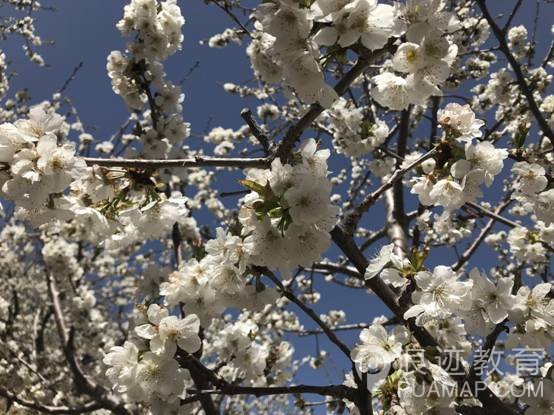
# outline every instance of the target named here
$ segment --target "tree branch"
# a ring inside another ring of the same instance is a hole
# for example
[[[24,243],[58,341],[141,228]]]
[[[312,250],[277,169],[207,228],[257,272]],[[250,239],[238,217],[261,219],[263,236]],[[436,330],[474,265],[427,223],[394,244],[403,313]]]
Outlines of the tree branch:
[[[205,366],[194,356],[180,350],[179,360],[190,370],[193,369],[198,372],[202,373],[217,390],[201,390],[198,394],[180,401],[182,405],[198,401],[211,394],[234,395],[248,395],[261,396],[285,394],[310,393],[347,399],[355,401],[355,395],[356,391],[352,388],[342,385],[318,386],[308,385],[304,385],[261,387],[250,387],[231,384],[224,380],[219,378],[214,372]]]
[[[476,251],[482,242],[488,234],[496,221],[496,217],[492,217],[486,225],[482,229],[480,233],[458,260],[456,264],[452,265],[452,270],[457,271],[463,267],[463,266],[471,257]],[[498,206],[494,213],[498,216],[512,201],[508,199]]]
[[[270,143],[268,138],[263,132],[253,118],[252,112],[248,109],[244,109],[241,113],[241,117],[242,117],[249,127],[252,134],[260,143],[265,151],[265,155],[268,156],[270,149]]]
[[[75,408],[71,408],[64,406],[54,406],[46,405],[19,397],[15,394],[7,390],[0,386],[0,396],[23,407],[44,413],[53,414],[79,414],[91,412],[103,408],[101,404],[97,402],[90,402]]]
[[[439,346],[437,342],[433,337],[425,328],[417,326],[414,318],[408,320],[404,319],[404,313],[407,308],[408,304],[399,304],[394,291],[377,276],[366,281],[366,286],[374,291],[377,296],[382,300],[395,315],[410,331],[414,337],[422,347],[432,347],[436,348]],[[338,225],[331,232],[332,239],[335,243],[348,257],[360,273],[364,273],[368,265],[368,262],[359,250],[351,236],[347,235]],[[477,399],[482,403],[485,408],[492,413],[500,413],[508,415],[515,415],[519,413],[510,406],[501,401],[491,390],[487,388],[484,390],[478,390],[474,391]],[[454,371],[454,373],[450,373],[451,377],[460,384],[463,385],[468,379],[465,375]],[[448,359],[440,359],[441,362],[447,362]],[[450,365],[446,365],[445,369],[451,369]]]
[[[378,189],[366,196],[364,200],[348,214],[344,218],[343,223],[344,231],[351,234],[356,227],[363,214],[378,200],[383,193],[389,189],[408,172],[426,160],[433,157],[437,152],[437,148],[435,147],[422,156],[405,167],[397,169]]]
[[[477,3],[482,12],[485,19],[486,19],[499,43],[499,50],[505,55],[515,74],[517,82],[522,92],[527,99],[530,111],[532,112],[541,130],[545,136],[549,138],[552,143],[554,143],[554,133],[543,116],[536,102],[531,89],[527,83],[520,65],[511,52],[505,37],[505,33],[497,24],[487,8],[485,0],[476,0]]]
[[[502,216],[485,208],[474,202],[467,202],[466,205],[476,210],[485,216],[492,218],[499,222],[504,224],[512,228],[521,226],[520,224]]]
[[[340,325],[335,327],[331,327],[331,331],[341,331],[358,330],[370,327],[370,325],[366,323],[355,323],[353,324],[348,324]],[[304,336],[320,334],[324,334],[323,329],[308,329],[304,330],[284,329],[284,331],[288,333],[292,333],[296,334],[300,336]]]
[[[108,167],[136,168],[149,169],[171,168],[172,167],[183,168],[206,167],[230,167],[243,169],[248,168],[263,168],[269,166],[270,160],[266,158],[229,158],[202,156],[196,156],[191,158],[179,159],[154,159],[150,160],[142,159],[118,159],[96,158],[85,157],[84,159],[88,166],[94,165]]]
[[[295,304],[319,326],[332,343],[336,345],[347,357],[349,361],[351,361],[350,350],[335,334],[326,323],[322,321],[316,313],[312,309],[307,306],[292,293],[289,288],[284,286],[274,273],[270,270],[266,268],[263,268],[259,270],[268,277],[280,290],[285,297]]]
[[[280,158],[282,162],[286,162],[296,142],[300,137],[304,130],[308,128],[311,124],[325,109],[318,103],[314,103],[303,117],[295,124],[289,128],[285,135],[276,152],[276,157]],[[357,62],[334,87],[336,93],[340,96],[347,92],[349,87],[369,66],[380,58],[393,47],[390,41],[385,47],[376,51],[372,52],[365,50],[359,57]]]
[[[347,399],[354,401],[354,397],[355,391],[351,388],[341,385],[318,386],[312,385],[298,385],[279,387],[255,387],[237,386],[229,384],[224,384],[221,389],[213,390],[204,390],[199,392],[180,401],[181,405],[193,403],[211,395],[253,395],[257,397],[264,396],[288,394],[300,394],[304,393],[315,394],[322,396],[329,396]]]
[[[52,304],[56,325],[64,353],[72,373],[76,387],[84,393],[92,397],[104,408],[111,410],[114,414],[123,415],[130,415],[123,405],[115,400],[104,387],[91,380],[82,370],[76,356],[74,346],[74,332],[73,327],[68,333],[54,278],[49,272],[46,273],[47,279],[48,293]]]
[[[523,0],[517,0],[516,4],[510,14],[506,23],[502,29],[503,33],[506,33],[510,26],[517,13],[518,10],[522,4]]]
[[[315,271],[328,271],[332,273],[338,273],[342,274],[358,279],[363,279],[363,275],[360,274],[355,268],[327,262],[318,262],[314,264],[312,269]]]

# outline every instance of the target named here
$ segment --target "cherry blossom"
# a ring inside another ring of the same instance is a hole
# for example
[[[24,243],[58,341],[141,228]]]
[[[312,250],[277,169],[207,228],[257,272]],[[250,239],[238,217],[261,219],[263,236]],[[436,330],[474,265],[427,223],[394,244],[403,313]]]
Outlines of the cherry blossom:
[[[28,70],[7,50],[0,53],[0,406],[5,412],[151,414],[336,413],[398,415],[484,413],[505,414],[552,414],[554,311],[551,264],[554,250],[554,97],[552,90],[553,49],[543,37],[543,18],[533,19],[520,5],[436,0],[290,0],[206,2],[186,9],[177,0],[127,0],[114,29],[124,40],[116,48],[99,38],[97,47],[106,53],[105,86],[121,99],[127,118],[108,125],[120,111],[84,92],[90,105],[80,108],[81,66],[51,96],[25,83]],[[35,0],[5,1],[0,35],[21,46],[30,62],[44,67],[41,49],[59,45],[43,43],[34,25],[50,7]],[[210,13],[219,13],[229,23],[203,34],[183,32],[186,15],[189,31],[223,22]],[[209,68],[198,48],[210,48],[209,62],[224,62]],[[521,355],[532,356],[536,368],[522,367]],[[483,367],[482,357],[496,361],[496,372]],[[199,115],[206,103],[210,108],[208,124]],[[216,93],[233,96],[220,100],[209,84],[216,77]],[[544,14],[546,5],[537,1],[537,16]],[[238,79],[233,75],[235,66],[245,72]],[[230,118],[218,119],[222,106]],[[47,65],[59,71],[59,61]]]

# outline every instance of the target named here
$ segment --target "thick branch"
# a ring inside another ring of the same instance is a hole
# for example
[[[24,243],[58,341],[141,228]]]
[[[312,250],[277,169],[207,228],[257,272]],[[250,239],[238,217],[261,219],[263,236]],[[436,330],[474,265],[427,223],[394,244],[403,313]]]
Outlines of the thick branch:
[[[201,394],[197,395],[199,400],[206,415],[217,415],[218,411],[210,395]],[[203,389],[208,388],[209,384],[204,375],[195,368],[191,368],[190,371],[191,376],[197,388]]]
[[[378,276],[366,281],[366,286],[374,291],[377,296],[384,302],[395,315],[410,331],[414,337],[422,347],[437,347],[438,343],[433,337],[425,328],[417,326],[413,318],[408,320],[404,319],[404,313],[407,308],[408,304],[399,304],[394,292]],[[368,261],[359,250],[351,236],[347,235],[340,227],[336,226],[331,232],[332,239],[335,243],[345,254],[349,258],[360,273],[364,273],[368,265]],[[490,413],[500,413],[510,415],[515,415],[519,413],[508,405],[503,402],[487,388],[484,390],[476,390],[475,394],[477,398]],[[451,374],[452,378],[462,385],[469,379],[466,376],[455,371]],[[446,369],[452,368],[447,365]],[[448,360],[440,360],[445,362]]]
[[[136,168],[149,169],[154,169],[178,167],[183,168],[206,167],[230,167],[243,169],[246,168],[261,168],[269,166],[270,160],[266,158],[230,158],[199,156],[182,159],[153,160],[137,159],[119,159],[93,158],[85,157],[84,159],[88,166],[94,165],[108,167]]]
[[[504,321],[496,325],[486,338],[482,348],[486,352],[480,356],[484,357],[488,357],[485,359],[481,360],[483,361],[475,360],[470,368],[469,373],[470,377],[474,377],[478,379],[477,373],[488,363],[488,359],[490,358],[490,354],[495,346],[497,340],[501,333],[508,331],[508,327],[504,324],[508,321],[504,319]]]
[[[97,384],[86,375],[78,362],[74,347],[74,332],[73,328],[68,332],[65,324],[65,320],[60,302],[59,297],[54,278],[51,274],[47,272],[47,280],[48,292],[53,309],[55,321],[65,357],[69,365],[76,387],[82,392],[90,396],[104,408],[111,410],[113,414],[124,415],[130,415],[126,408],[110,396],[109,391],[102,386]]]
[[[408,249],[408,241],[407,234],[408,220],[406,216],[404,204],[404,188],[401,180],[398,180],[393,183],[393,187],[385,192],[385,204],[387,213],[386,220],[386,224],[387,234],[394,245],[395,252],[399,257],[403,258],[407,255]],[[404,158],[406,154],[409,131],[410,119],[410,110],[405,110],[401,112],[399,127],[399,134],[397,142],[397,153],[400,158]]]

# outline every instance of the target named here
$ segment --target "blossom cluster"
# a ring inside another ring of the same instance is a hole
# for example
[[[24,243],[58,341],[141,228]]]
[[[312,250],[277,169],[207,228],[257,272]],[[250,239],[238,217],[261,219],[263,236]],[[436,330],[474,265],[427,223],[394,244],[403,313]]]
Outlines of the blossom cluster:
[[[516,200],[522,204],[523,208],[527,211],[533,212],[536,216],[537,220],[542,221],[547,225],[554,223],[554,189],[549,185],[549,181],[547,177],[547,171],[541,164],[522,161],[513,164],[512,171],[516,177],[515,192],[513,196]]]
[[[376,258],[371,261],[366,271],[365,278],[370,279],[378,275],[393,286],[401,287],[407,283],[409,278],[414,278],[417,288],[412,295],[413,306],[403,316],[408,319],[416,317],[416,324],[423,326],[438,320],[446,320],[457,314],[462,316],[465,326],[470,334],[485,335],[496,325],[508,318],[517,324],[508,335],[508,343],[515,345],[524,345],[525,327],[529,327],[530,332],[526,334],[542,346],[547,344],[553,340],[551,330],[547,330],[538,335],[536,327],[551,326],[554,303],[547,295],[553,286],[549,283],[536,285],[532,292],[525,285],[512,295],[514,282],[513,278],[499,278],[495,284],[485,275],[476,269],[472,270],[467,280],[460,281],[460,274],[445,266],[436,266],[432,272],[414,269],[413,262],[400,261],[391,244],[383,247]]]
[[[338,96],[326,82],[324,74],[327,63],[344,55],[344,51],[358,42],[367,50],[374,51],[384,48],[390,39],[405,35],[407,40],[398,46],[389,69],[371,79],[375,85],[372,91],[373,98],[382,105],[394,109],[405,109],[408,105],[421,103],[431,95],[440,95],[440,88],[447,78],[457,53],[457,47],[447,36],[459,27],[459,23],[453,14],[444,10],[444,3],[436,1],[417,2],[410,1],[400,7],[379,3],[375,0],[355,0],[335,2],[321,0],[299,5],[291,1],[281,0],[264,3],[256,8],[254,15],[257,21],[256,36],[248,48],[248,54],[256,74],[266,82],[272,83],[284,80],[304,101],[311,102],[317,101],[327,109]],[[319,50],[323,47],[325,52]]]
[[[36,107],[31,111],[28,120],[19,120],[15,124],[5,123],[0,126],[0,162],[7,164],[8,168],[3,170],[0,177],[4,197],[15,201],[23,216],[40,223],[43,216],[48,216],[49,206],[54,207],[54,195],[62,193],[76,179],[82,176],[86,168],[84,161],[75,155],[75,145],[69,142],[57,145],[63,138],[61,130],[63,123],[63,118],[54,113],[46,112],[42,107]]]
[[[151,158],[167,158],[174,146],[189,136],[189,124],[184,122],[181,114],[184,97],[180,87],[165,79],[163,61],[180,49],[183,38],[181,31],[185,21],[175,0],[168,0],[160,2],[153,0],[136,0],[125,6],[124,18],[116,25],[124,36],[136,35],[136,39],[128,44],[126,52],[112,51],[108,58],[107,69],[115,93],[121,96],[130,109],[142,110],[147,102],[150,108],[149,115],[143,124],[140,138],[142,155]]]
[[[220,369],[220,373],[227,382],[235,382],[240,379],[247,384],[258,386],[264,386],[270,383],[280,384],[289,380],[290,376],[290,371],[294,349],[289,342],[268,338],[264,339],[256,321],[243,314],[236,322],[227,325],[218,331],[218,335],[211,345],[207,346],[206,351],[208,355],[216,356],[226,364]],[[271,376],[266,375],[271,372]]]
[[[267,304],[273,303],[278,296],[275,289],[264,286],[261,282],[249,283],[252,277],[248,242],[239,236],[225,232],[222,228],[218,228],[216,237],[207,241],[204,248],[207,253],[200,260],[193,258],[182,265],[179,270],[169,274],[167,281],[162,282],[160,286],[160,294],[164,296],[167,305],[171,307],[181,304],[185,312],[197,314],[205,327],[209,326],[213,318],[218,316],[228,307],[256,310],[262,308]]]
[[[447,2],[443,0],[269,0],[247,9],[239,0],[218,5],[238,26],[224,30],[202,43],[214,49],[244,42],[256,78],[243,84],[222,83],[223,90],[251,106],[240,113],[247,125],[228,127],[220,124],[188,140],[190,128],[182,116],[184,97],[180,86],[166,79],[164,62],[182,47],[184,18],[176,0],[129,0],[117,27],[128,42],[124,51],[111,51],[106,67],[114,92],[122,98],[132,115],[114,136],[98,143],[62,89],[49,101],[31,107],[28,93],[18,93],[0,108],[0,197],[0,209],[0,360],[0,412],[5,396],[16,409],[27,406],[49,412],[79,412],[98,407],[98,413],[175,414],[222,411],[229,413],[311,413],[314,405],[325,405],[329,413],[368,412],[390,415],[448,414],[477,411],[505,413],[510,408],[531,415],[553,414],[554,369],[548,352],[554,342],[554,302],[550,268],[554,242],[553,145],[550,138],[554,124],[554,96],[550,94],[552,52],[535,68],[532,59],[537,52],[524,25],[505,29],[499,47],[483,48],[493,26],[479,10],[485,2]],[[477,348],[494,355],[494,347],[538,349],[538,371],[513,374],[517,360],[505,358],[506,373],[480,376],[478,359],[470,357]],[[303,365],[322,371],[345,369],[344,385],[303,385]],[[390,309],[389,316],[376,316],[370,302],[351,304],[365,316],[351,313],[338,302],[366,294],[379,297]],[[441,396],[435,388],[455,388],[464,377],[484,383],[486,400],[477,394]],[[505,396],[506,389],[528,390],[543,382],[547,395],[533,399]],[[26,17],[15,31],[35,45],[33,19]],[[0,52],[0,96],[8,89],[7,58]],[[315,352],[296,347],[295,336],[315,338]],[[34,0],[9,0],[10,4],[32,12],[40,6]],[[503,185],[504,199],[493,204],[496,189],[484,198],[484,190]],[[476,252],[493,253],[496,264],[486,268]],[[444,362],[448,348],[460,351],[449,363],[459,365],[456,373]],[[465,97],[466,89],[442,95],[471,80],[473,96]],[[325,395],[325,402],[309,402],[311,393]],[[240,180],[219,180],[221,174],[233,176],[238,168]],[[377,246],[381,247],[371,260],[364,259]],[[346,330],[356,330],[356,336],[342,336]],[[334,286],[347,293],[335,295]]]
[[[396,287],[403,287],[412,277],[416,287],[411,295],[412,305],[404,314],[405,319],[415,319],[416,324],[425,328],[437,338],[441,347],[454,347],[462,351],[456,358],[468,357],[472,349],[466,339],[467,335],[486,336],[498,325],[514,323],[509,329],[505,344],[507,348],[527,347],[545,350],[553,343],[554,300],[550,296],[552,283],[539,283],[532,289],[526,286],[514,287],[514,277],[501,277],[494,281],[475,268],[469,274],[469,278],[465,279],[462,274],[447,266],[437,266],[431,271],[424,269],[416,270],[412,261],[402,263],[393,251],[394,244],[383,246],[376,258],[370,262],[365,275],[365,279],[380,278]],[[423,393],[415,392],[412,388],[431,387],[413,376],[417,373],[431,372],[433,381],[454,385],[453,381],[443,368],[435,364],[428,358],[414,360],[407,346],[410,342],[406,335],[399,332],[388,333],[377,319],[370,328],[362,331],[359,342],[353,351],[352,356],[360,371],[364,372],[394,365],[413,367],[414,371],[403,369],[395,372],[398,384],[391,385],[391,377],[375,386],[382,393],[388,388],[392,388],[399,397],[404,413],[416,413],[413,408],[451,407],[449,396],[444,396],[437,401]],[[467,370],[469,363],[464,360],[461,370]]]
[[[350,103],[341,97],[332,107],[323,114],[324,121],[333,136],[333,145],[337,151],[351,157],[361,157],[366,155],[380,146],[389,135],[389,129],[387,125],[384,121],[378,120],[371,122],[366,121],[367,108],[351,108]]]
[[[393,57],[390,65],[391,71],[385,71],[373,78],[375,86],[372,92],[373,98],[382,105],[397,110],[405,109],[409,104],[420,104],[429,97],[433,95],[441,95],[440,88],[447,79],[457,54],[458,48],[449,38],[449,34],[453,32],[459,28],[459,22],[453,14],[444,10],[444,2],[430,0],[422,1],[408,1],[398,10],[397,21],[404,23],[405,36],[407,41],[400,44]],[[393,72],[402,73],[398,76]]]
[[[294,90],[300,98],[308,102],[319,102],[327,108],[338,95],[325,81],[325,75],[318,61],[319,51],[310,36],[314,22],[309,9],[288,1],[262,3],[256,8],[255,15],[258,24],[257,29],[261,32],[249,47],[248,52],[251,58],[252,64],[257,74],[266,82],[278,82],[284,79]]]
[[[201,346],[201,341],[198,335],[200,325],[197,315],[191,314],[181,319],[175,316],[170,316],[165,308],[152,304],[148,308],[142,324],[138,324],[135,329],[138,338],[136,342],[126,341],[123,346],[115,346],[105,355],[104,362],[108,367],[106,374],[111,380],[119,392],[125,394],[130,401],[137,402],[146,402],[158,413],[167,413],[171,410],[175,410],[179,405],[179,398],[184,397],[189,374],[186,369],[182,369],[175,358],[178,348],[188,353],[195,353]],[[145,347],[145,343],[139,339],[149,340],[149,346]]]
[[[330,154],[329,150],[318,150],[316,141],[312,139],[303,142],[294,164],[284,164],[278,159],[273,161],[270,170],[260,170],[256,169],[248,171],[247,177],[242,183],[252,191],[244,198],[239,215],[245,242],[250,247],[249,251],[251,263],[287,272],[298,266],[308,266],[320,257],[330,244],[329,232],[335,224],[338,211],[337,207],[330,204],[331,184],[327,177],[327,159]]]
[[[482,133],[479,129],[483,122],[475,119],[475,115],[469,106],[462,106],[451,102],[438,115],[440,124],[444,130],[444,141],[442,145],[447,148],[447,157],[436,157],[428,160],[422,164],[424,175],[416,179],[411,191],[419,196],[420,203],[427,206],[432,205],[440,205],[449,210],[457,208],[482,196],[480,185],[491,186],[495,176],[502,172],[503,162],[508,156],[507,150],[497,148],[488,141],[480,141],[475,144],[471,143],[473,138],[480,137]],[[463,148],[457,143],[464,143]]]
[[[186,221],[186,199],[178,193],[167,197],[156,189],[156,183],[146,176],[128,174],[122,171],[114,172],[95,167],[87,167],[84,159],[76,154],[75,144],[64,140],[64,119],[45,106],[37,106],[32,108],[28,119],[18,121],[14,124],[8,123],[0,125],[0,161],[5,166],[0,173],[2,196],[15,202],[18,217],[29,220],[36,226],[55,220],[73,220],[76,232],[88,240],[97,242],[109,239],[108,246],[125,246],[147,234],[153,237],[162,236],[177,221]]]

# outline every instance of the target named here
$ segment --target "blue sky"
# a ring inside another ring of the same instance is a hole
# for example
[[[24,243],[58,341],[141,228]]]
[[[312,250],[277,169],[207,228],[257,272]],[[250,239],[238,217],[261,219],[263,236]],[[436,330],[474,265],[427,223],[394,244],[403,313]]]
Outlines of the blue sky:
[[[126,1],[118,0],[93,1],[89,0],[44,0],[44,6],[54,6],[56,11],[42,11],[38,13],[37,29],[44,41],[55,42],[38,49],[50,67],[40,68],[28,62],[21,49],[19,40],[7,40],[2,46],[12,63],[12,69],[19,73],[11,82],[11,93],[24,87],[29,89],[35,103],[48,99],[61,87],[75,66],[83,61],[83,66],[67,91],[67,95],[72,99],[86,128],[99,140],[109,137],[127,118],[128,112],[122,100],[112,92],[110,82],[105,72],[106,58],[110,51],[124,49],[125,42],[115,27]],[[253,78],[243,47],[232,45],[224,49],[211,49],[198,43],[231,26],[229,18],[216,6],[208,6],[201,0],[179,0],[185,20],[183,50],[168,60],[166,67],[168,78],[178,83],[198,61],[198,66],[183,84],[185,96],[183,117],[192,124],[193,134],[202,134],[208,126],[238,127],[243,124],[239,113],[246,105],[255,110],[254,102],[225,93],[221,85],[225,82],[243,84]],[[348,312],[350,322],[368,322],[375,316],[386,312],[379,300],[362,292],[335,286],[323,288],[324,284],[316,282],[316,288],[322,290],[322,302],[315,308],[319,311],[341,308]],[[304,372],[298,380],[303,382],[322,383],[341,381],[338,375],[345,367],[345,359],[320,335],[321,346],[333,352],[331,361],[318,375]],[[539,50],[537,56],[542,57],[551,40],[550,27],[554,17],[554,5],[542,5],[537,35]],[[525,24],[531,33],[536,1],[525,0],[516,22]],[[429,259],[431,264],[451,263],[456,259],[452,249],[444,249]],[[493,251],[483,246],[473,261],[483,267],[494,262]],[[300,353],[304,350],[315,350],[315,337],[304,337],[294,342]],[[341,336],[350,346],[354,343],[357,333],[341,332]],[[375,230],[382,224],[381,220],[373,224],[370,218],[362,224]],[[368,218],[381,217],[382,207],[377,205]],[[494,10],[512,2],[497,0],[491,3]],[[233,181],[221,181],[229,190],[238,190]],[[314,325],[303,319],[310,329]]]

